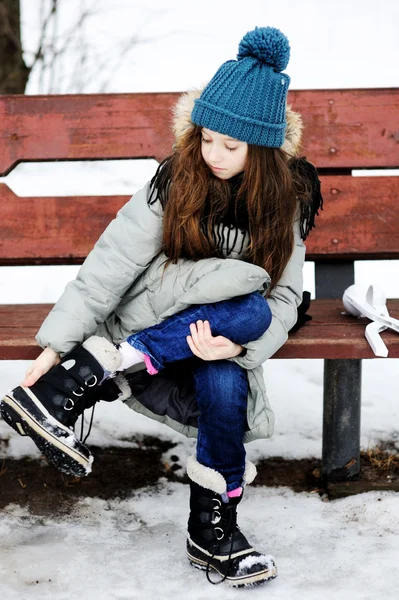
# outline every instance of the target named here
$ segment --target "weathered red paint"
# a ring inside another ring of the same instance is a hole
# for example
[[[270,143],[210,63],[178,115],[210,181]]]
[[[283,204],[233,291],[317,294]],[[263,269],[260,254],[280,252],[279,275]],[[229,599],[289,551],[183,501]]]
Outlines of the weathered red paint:
[[[357,168],[399,167],[398,133],[399,129],[398,115],[399,111],[399,88],[381,88],[379,89],[345,89],[293,91],[288,96],[293,109],[302,114],[305,126],[303,144],[306,156],[319,168]]]
[[[272,358],[372,358],[374,354],[364,336],[365,325],[370,321],[366,319],[356,319],[349,315],[343,314],[342,304],[340,300],[313,300],[309,312],[314,319],[296,333],[292,334],[284,346]],[[41,350],[33,338],[53,305],[0,305],[0,360],[35,359]],[[399,358],[399,336],[396,332],[386,331],[381,334],[389,350],[389,358]],[[391,315],[399,319],[399,300],[389,300],[387,304]]]
[[[149,94],[113,94],[34,96],[0,96],[0,175],[7,174],[19,161],[52,160],[81,160],[154,157],[160,160],[170,153],[172,145],[171,110],[178,97],[178,93],[153,93]],[[399,89],[310,90],[289,92],[289,103],[302,114],[304,122],[304,147],[308,158],[319,168],[398,167],[399,126],[397,117],[399,110]]]
[[[272,358],[308,358],[353,359],[374,358],[374,354],[365,338],[365,326],[371,322],[367,319],[358,319],[345,313],[340,299],[332,300],[313,300],[308,312],[313,317],[312,321],[290,336],[286,343]],[[388,348],[390,358],[399,358],[399,335],[395,332],[388,330],[382,333],[382,337]],[[388,300],[387,305],[392,317],[399,318],[399,300]]]
[[[80,197],[67,197],[23,198],[15,196],[7,186],[0,184],[0,221],[1,225],[0,248],[0,264],[64,264],[81,263],[92,248],[96,241],[124,203],[128,200],[130,196]]]
[[[0,221],[2,225],[0,241],[0,264],[34,264],[81,263],[105,228],[122,205],[129,200],[129,196],[96,197],[18,198],[5,184],[0,184]],[[317,225],[306,242],[308,260],[343,258],[399,258],[399,212],[395,208],[399,192],[399,177],[390,177],[321,176],[325,208],[316,220]]]
[[[316,225],[306,242],[308,260],[345,258],[350,260],[367,259],[399,258],[399,213],[397,206],[399,195],[399,177],[355,177],[349,176],[321,176],[321,186],[324,203],[324,208],[316,219]]]
[[[4,174],[21,161],[50,160],[81,160],[155,157],[161,159],[171,152],[172,140],[170,124],[171,109],[176,99],[176,94],[100,94],[96,95],[14,96],[0,96],[0,173]]]

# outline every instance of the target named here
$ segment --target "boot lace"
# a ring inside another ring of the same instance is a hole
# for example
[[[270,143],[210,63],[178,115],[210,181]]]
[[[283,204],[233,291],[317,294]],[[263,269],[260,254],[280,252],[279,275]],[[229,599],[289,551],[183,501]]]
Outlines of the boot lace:
[[[94,417],[95,407],[95,403],[92,408],[89,425],[87,433],[86,434],[84,430],[85,420],[84,415],[86,408],[87,393],[89,392],[90,388],[93,388],[97,383],[97,377],[92,374],[92,378],[85,382],[84,387],[80,386],[74,390],[71,390],[74,395],[79,398],[81,403],[80,416],[80,436],[79,440],[84,444],[90,435],[92,428]],[[68,411],[71,410],[75,407],[75,403],[70,397],[69,399],[72,405],[70,406],[65,406],[64,409]],[[73,426],[74,433],[76,433],[75,429],[76,423]]]
[[[84,444],[90,435],[92,428],[94,416],[95,409],[95,405],[93,405],[91,413],[89,425],[88,430],[86,434],[84,434],[84,412],[82,413],[81,418],[81,420],[80,441]]]
[[[236,512],[236,507],[233,503],[226,506],[225,510],[228,514],[227,525],[223,530],[221,527],[214,528],[221,530],[223,535],[218,539],[218,543],[213,553],[209,559],[206,566],[206,577],[209,582],[214,585],[218,585],[226,580],[232,559],[231,558],[234,541],[234,533],[238,528],[236,524],[237,515]],[[212,561],[219,551],[223,542],[229,538],[230,535],[230,546],[228,558],[226,562],[226,565],[223,576],[218,580],[212,580],[210,576],[211,566]]]

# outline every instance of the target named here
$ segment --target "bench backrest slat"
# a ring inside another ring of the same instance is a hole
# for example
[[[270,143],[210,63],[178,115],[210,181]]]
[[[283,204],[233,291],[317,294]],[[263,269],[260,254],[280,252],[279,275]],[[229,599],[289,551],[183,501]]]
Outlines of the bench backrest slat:
[[[137,158],[154,158],[161,160],[170,154],[173,138],[171,131],[171,109],[177,98],[177,94],[120,94],[33,96],[0,96],[0,175],[6,175],[19,161],[120,159]]]
[[[399,197],[399,177],[378,177],[320,176],[325,208],[316,219],[316,225],[306,242],[308,260],[328,259],[368,259],[399,258],[399,212],[396,208]]]
[[[316,90],[292,92],[292,108],[302,114],[304,122],[304,147],[308,158],[319,168],[339,169],[370,168],[399,168],[399,88],[378,89]]]
[[[15,196],[4,184],[0,184],[0,221],[1,225],[0,248],[0,265],[55,264],[81,264],[98,238],[119,210],[128,200],[130,196],[111,196],[22,198]]]
[[[0,183],[0,221],[2,228],[0,239],[0,264],[30,264],[81,263],[101,233],[113,218],[120,207],[129,200],[129,196],[106,196],[23,198],[15,196],[6,185]],[[329,259],[399,258],[399,211],[394,209],[399,193],[399,177],[365,177],[321,176],[325,207],[316,220],[316,226],[307,240],[307,260],[323,259],[327,255]]]
[[[398,141],[399,89],[372,89],[367,90],[311,90],[289,92],[289,103],[302,114],[304,122],[304,154],[320,169],[325,206],[307,243],[307,260],[352,260],[364,258],[399,258],[399,212],[394,210],[399,194],[399,177],[352,177],[350,168],[383,167],[399,167]],[[172,150],[171,113],[179,93],[154,93],[150,94],[114,94],[47,96],[0,96],[0,172],[7,173],[20,161],[147,158],[164,159]],[[80,263],[128,196],[59,198],[21,198],[14,195],[6,185],[0,183],[0,219],[2,230],[0,238],[0,264],[33,264]]]
[[[20,161],[130,158],[151,157],[162,159],[170,153],[173,139],[170,126],[171,110],[178,97],[179,93],[154,93],[150,94],[110,94],[42,96],[0,96],[0,176],[4,174]],[[383,89],[335,90],[311,90],[290,92],[288,99],[293,108],[302,114],[304,122],[304,146],[308,159],[314,162],[318,168],[399,167],[398,149],[399,135],[398,115],[399,109],[399,89]]]

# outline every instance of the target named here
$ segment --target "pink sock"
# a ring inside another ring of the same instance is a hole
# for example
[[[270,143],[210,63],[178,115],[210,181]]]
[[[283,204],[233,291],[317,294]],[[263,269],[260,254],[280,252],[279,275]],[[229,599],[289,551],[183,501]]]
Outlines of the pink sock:
[[[158,373],[158,370],[152,365],[150,357],[148,355],[144,354],[144,360],[146,367],[147,372],[151,375],[154,375]]]
[[[123,371],[132,366],[141,362],[145,363],[147,372],[152,375],[157,374],[158,370],[152,365],[150,357],[129,344],[128,342],[124,341],[119,346],[119,351],[121,355],[122,360],[121,365],[116,371]]]
[[[242,487],[239,487],[235,489],[228,492],[227,491],[227,496],[231,498],[237,497],[241,496],[242,492]]]

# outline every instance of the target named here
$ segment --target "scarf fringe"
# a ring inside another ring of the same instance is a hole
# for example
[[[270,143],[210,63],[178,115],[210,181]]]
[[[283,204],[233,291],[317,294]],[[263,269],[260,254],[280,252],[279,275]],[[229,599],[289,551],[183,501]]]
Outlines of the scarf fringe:
[[[300,217],[300,234],[303,241],[305,241],[312,229],[316,226],[315,217],[319,215],[319,210],[323,210],[323,198],[321,194],[321,183],[318,177],[317,170],[312,163],[308,162],[304,156],[295,161],[294,167],[302,180],[306,182],[309,187],[310,195],[309,199],[304,199],[298,198],[300,203],[301,212]]]
[[[315,218],[319,215],[319,211],[323,209],[323,199],[321,193],[321,185],[318,175],[317,170],[312,163],[308,162],[305,156],[292,161],[291,166],[309,190],[310,194],[305,194],[302,199],[299,195],[298,200],[300,204],[300,233],[302,240],[306,240],[311,230],[316,227]],[[171,180],[173,156],[170,156],[163,160],[159,165],[155,174],[150,183],[150,193],[148,201],[149,206],[153,204],[159,199],[163,208],[165,208],[168,198]],[[242,222],[239,228],[242,229]]]

